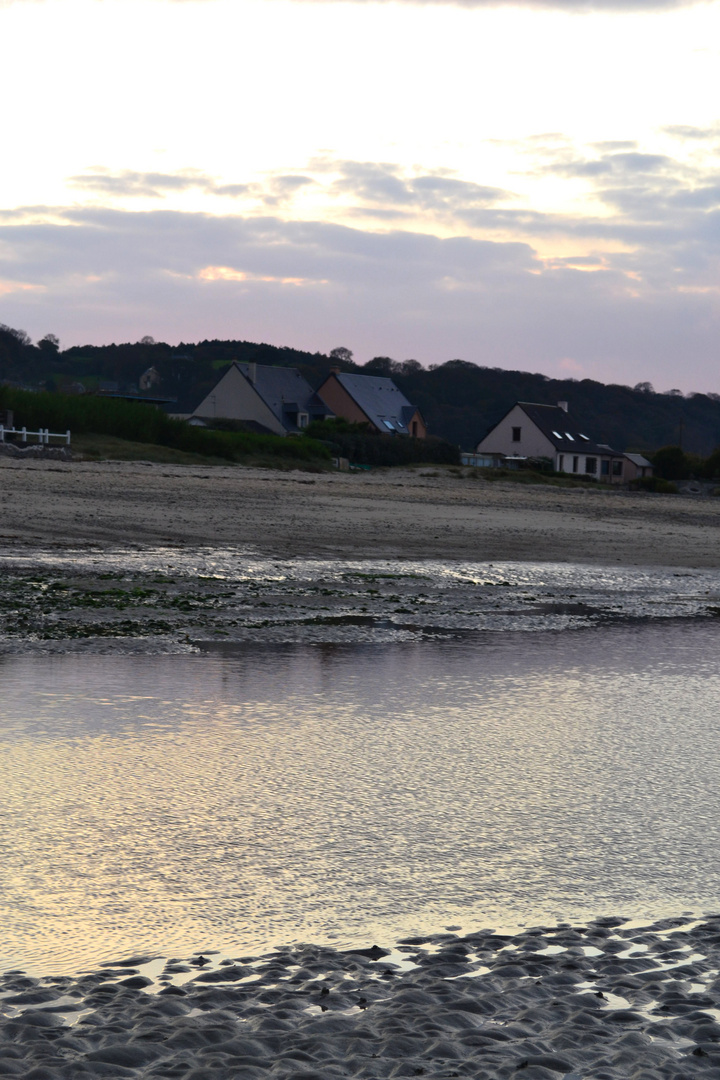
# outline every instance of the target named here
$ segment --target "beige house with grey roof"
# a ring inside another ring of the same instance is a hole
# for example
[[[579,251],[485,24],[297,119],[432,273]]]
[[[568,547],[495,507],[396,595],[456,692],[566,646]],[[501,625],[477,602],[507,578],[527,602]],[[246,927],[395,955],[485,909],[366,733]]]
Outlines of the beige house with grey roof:
[[[561,402],[554,406],[522,402],[517,402],[477,445],[475,454],[505,457],[517,461],[536,458],[550,460],[556,472],[589,477],[608,483],[621,483],[624,479],[624,455],[605,444],[596,443],[579,422],[570,416],[567,402]]]

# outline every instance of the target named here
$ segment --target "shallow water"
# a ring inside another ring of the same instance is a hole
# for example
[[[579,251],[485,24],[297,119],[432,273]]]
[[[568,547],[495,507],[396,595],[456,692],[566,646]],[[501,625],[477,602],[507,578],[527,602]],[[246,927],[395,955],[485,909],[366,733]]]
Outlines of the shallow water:
[[[339,945],[393,942],[406,933],[434,932],[446,925],[515,927],[614,912],[640,919],[718,907],[720,872],[719,624],[666,622],[568,632],[479,636],[476,642],[253,648],[229,656],[7,656],[0,661],[3,726],[0,731],[0,963],[67,972],[130,952],[255,951],[274,944],[310,940]]]

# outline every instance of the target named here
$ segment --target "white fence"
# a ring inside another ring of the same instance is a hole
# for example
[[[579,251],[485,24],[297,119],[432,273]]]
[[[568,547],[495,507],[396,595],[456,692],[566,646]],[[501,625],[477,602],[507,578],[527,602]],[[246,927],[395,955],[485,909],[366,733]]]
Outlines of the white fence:
[[[27,442],[28,436],[36,436],[39,444],[49,445],[50,439],[63,439],[68,447],[71,442],[71,431],[68,430],[64,433],[52,433],[47,429],[39,429],[37,432],[29,431],[24,427],[20,429],[6,427],[0,424],[0,442],[5,442],[5,435],[18,435],[21,437],[20,441]]]

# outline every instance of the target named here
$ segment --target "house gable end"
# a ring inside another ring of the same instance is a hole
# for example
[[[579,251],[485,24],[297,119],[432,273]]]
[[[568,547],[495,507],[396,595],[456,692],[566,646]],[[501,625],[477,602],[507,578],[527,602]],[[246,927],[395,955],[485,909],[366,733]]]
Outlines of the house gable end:
[[[369,424],[375,431],[377,429],[370,417],[362,410],[355,400],[333,373],[325,381],[317,391],[319,397],[336,415],[345,419],[352,423]]]
[[[284,426],[268,406],[238,365],[234,363],[195,410],[194,415],[206,420],[221,419],[229,419],[258,424],[275,434],[284,435],[286,431]]]
[[[519,403],[512,407],[493,429],[476,446],[477,453],[502,454],[508,456],[533,457],[555,457],[555,446]]]

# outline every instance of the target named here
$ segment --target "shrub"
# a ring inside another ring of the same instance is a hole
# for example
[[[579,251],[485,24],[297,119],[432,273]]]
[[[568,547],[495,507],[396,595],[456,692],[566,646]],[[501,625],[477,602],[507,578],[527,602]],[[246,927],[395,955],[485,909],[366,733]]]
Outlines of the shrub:
[[[656,493],[677,494],[678,489],[676,484],[659,476],[653,476],[651,477],[642,477],[632,481],[629,486],[633,490],[638,490]]]
[[[693,469],[693,463],[688,455],[678,446],[666,446],[658,450],[652,457],[655,476],[668,480],[690,479]]]
[[[716,448],[713,452],[704,462],[700,471],[699,475],[707,479],[713,479],[720,478],[720,448]]]
[[[351,424],[343,420],[330,420],[309,424],[306,437],[310,436],[321,439],[334,455],[347,458],[354,464],[372,466],[395,466],[411,464],[437,464],[460,465],[460,452],[458,447],[448,441],[433,437],[419,439],[401,435],[382,435],[369,433],[364,425]]]

